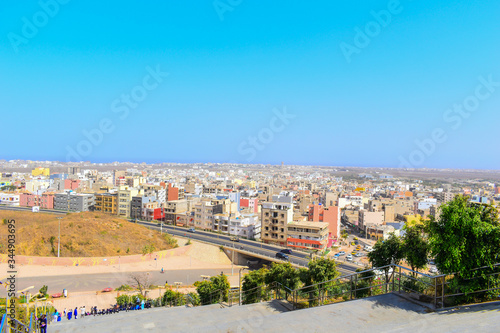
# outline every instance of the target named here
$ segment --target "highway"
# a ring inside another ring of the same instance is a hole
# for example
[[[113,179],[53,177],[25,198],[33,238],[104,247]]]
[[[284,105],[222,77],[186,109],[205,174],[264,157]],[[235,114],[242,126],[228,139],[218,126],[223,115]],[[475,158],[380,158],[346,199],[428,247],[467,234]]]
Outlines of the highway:
[[[198,230],[194,233],[188,232],[188,228],[174,226],[163,224],[163,229],[172,235],[194,239],[219,246],[232,247],[234,246],[236,251],[250,256],[253,255],[266,257],[268,261],[280,261],[275,258],[275,254],[285,248],[278,246],[240,238],[239,242],[232,242],[229,235],[207,232]],[[306,267],[310,259],[310,254],[297,250],[292,249],[292,255],[289,255],[290,263],[300,266]],[[337,269],[344,275],[353,273],[359,266],[354,265],[337,261]],[[18,207],[0,206],[0,209],[18,211],[31,211],[30,207]],[[136,223],[160,231],[160,226],[156,223],[140,221]],[[64,211],[40,209],[40,212],[45,213],[59,214],[66,215]],[[135,222],[135,220],[129,220],[129,222]]]
[[[250,255],[255,254],[266,257],[270,261],[281,261],[275,258],[275,254],[285,248],[280,246],[272,245],[240,238],[238,243],[230,240],[230,236],[223,234],[208,232],[197,230],[193,233],[188,231],[188,229],[183,227],[178,227],[164,224],[162,229],[172,235],[184,237],[205,242],[219,246],[221,245],[230,248],[234,248],[239,252]],[[309,253],[304,252],[292,249],[292,253],[289,257],[289,262],[299,266],[306,267],[311,258]],[[353,273],[359,266],[337,262],[337,268],[343,275]],[[161,227],[156,223],[139,221],[137,223],[159,231]],[[129,220],[131,223],[136,222],[133,220]]]

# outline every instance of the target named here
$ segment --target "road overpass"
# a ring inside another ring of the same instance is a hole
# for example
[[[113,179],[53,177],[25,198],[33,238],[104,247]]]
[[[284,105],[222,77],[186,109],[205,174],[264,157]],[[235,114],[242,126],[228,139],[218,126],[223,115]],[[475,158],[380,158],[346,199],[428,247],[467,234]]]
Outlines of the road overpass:
[[[284,262],[275,257],[276,253],[286,248],[278,246],[240,238],[238,243],[230,240],[231,236],[222,234],[197,230],[193,233],[182,227],[167,225],[160,226],[156,223],[139,221],[137,223],[156,230],[162,229],[172,235],[177,236],[184,237],[214,245],[220,246],[251,257],[258,258],[274,262]],[[307,267],[308,263],[311,259],[311,254],[294,249],[289,257],[289,262],[296,267]],[[343,275],[353,273],[356,269],[361,267],[354,264],[350,264],[341,262],[337,262],[337,268]],[[135,222],[133,219],[129,221]]]

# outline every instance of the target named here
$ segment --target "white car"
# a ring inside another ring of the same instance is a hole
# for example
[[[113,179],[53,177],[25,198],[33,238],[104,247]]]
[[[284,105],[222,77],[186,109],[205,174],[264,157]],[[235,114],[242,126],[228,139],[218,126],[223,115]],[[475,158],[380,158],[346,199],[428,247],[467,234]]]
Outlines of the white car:
[[[432,266],[431,268],[430,266],[429,272],[432,273],[438,273],[438,269],[436,267]]]
[[[351,259],[353,259],[351,254],[349,254],[346,256],[346,260],[351,261],[353,260]]]

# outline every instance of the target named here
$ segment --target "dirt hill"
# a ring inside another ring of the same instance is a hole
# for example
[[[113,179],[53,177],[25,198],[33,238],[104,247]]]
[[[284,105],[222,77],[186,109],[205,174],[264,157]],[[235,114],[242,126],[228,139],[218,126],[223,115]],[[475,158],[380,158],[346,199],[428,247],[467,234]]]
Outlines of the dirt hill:
[[[40,213],[5,211],[0,212],[0,253],[7,253],[7,227],[5,219],[16,219],[16,255],[43,256],[57,256],[58,234],[59,221],[56,217],[61,217],[61,236],[60,257],[96,257],[138,254],[142,254],[146,247],[152,247],[155,251],[169,249],[173,247],[165,237],[161,237],[159,232],[152,231],[142,226],[134,224],[116,216],[94,212],[76,213],[65,215],[56,215]]]

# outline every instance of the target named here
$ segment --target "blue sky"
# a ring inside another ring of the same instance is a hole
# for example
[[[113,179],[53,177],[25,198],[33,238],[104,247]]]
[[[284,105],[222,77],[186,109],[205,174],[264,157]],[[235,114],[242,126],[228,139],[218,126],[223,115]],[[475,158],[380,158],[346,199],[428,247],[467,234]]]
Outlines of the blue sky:
[[[279,163],[293,164],[397,167],[406,163],[413,167],[472,168],[499,169],[498,139],[500,114],[500,49],[500,8],[497,1],[375,1],[240,1],[236,0],[198,1],[72,1],[54,6],[55,0],[24,2],[11,0],[0,3],[0,104],[4,136],[0,159],[74,160],[76,156],[95,162],[127,161]],[[465,101],[472,103],[473,111],[460,114],[448,110]],[[127,107],[121,98],[134,92],[138,102]],[[159,71],[163,73],[156,82],[150,72]],[[441,131],[438,141],[432,133],[437,129]],[[483,99],[474,98],[478,88]],[[287,118],[276,118],[286,110]],[[150,89],[144,89],[145,79]],[[484,81],[494,82],[486,87]]]

